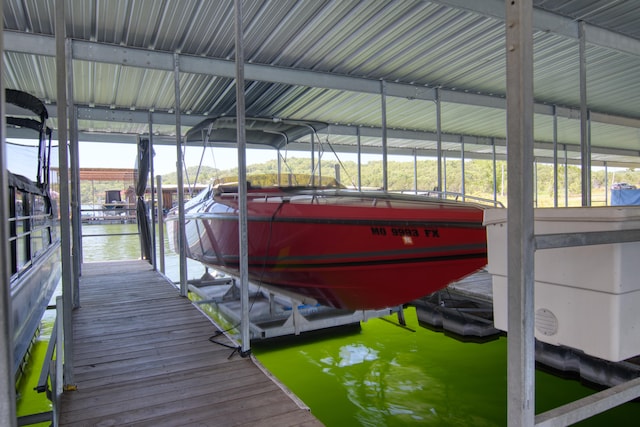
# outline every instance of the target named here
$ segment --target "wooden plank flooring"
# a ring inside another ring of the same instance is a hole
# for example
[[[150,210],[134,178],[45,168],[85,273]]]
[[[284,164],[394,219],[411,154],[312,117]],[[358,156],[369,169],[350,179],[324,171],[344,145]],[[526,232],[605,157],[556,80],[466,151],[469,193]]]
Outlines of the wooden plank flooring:
[[[493,300],[492,289],[492,275],[485,270],[482,270],[475,273],[449,285],[449,288],[455,291],[459,294],[482,300],[492,304]]]
[[[73,312],[74,344],[74,381],[78,391],[66,391],[61,399],[60,426],[223,426],[246,425],[275,426],[319,426],[323,425],[306,409],[302,407],[250,358],[241,358],[237,353],[230,357],[232,350],[212,343],[208,340],[216,331],[216,326],[186,299],[179,296],[178,290],[157,273],[144,260],[84,264],[80,285],[80,308]],[[233,345],[230,340],[221,335],[215,339]]]

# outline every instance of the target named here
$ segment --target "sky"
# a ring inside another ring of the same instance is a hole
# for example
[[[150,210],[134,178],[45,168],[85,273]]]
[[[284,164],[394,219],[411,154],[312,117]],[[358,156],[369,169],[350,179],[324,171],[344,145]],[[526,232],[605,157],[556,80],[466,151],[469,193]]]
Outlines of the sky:
[[[137,154],[137,146],[132,143],[109,143],[80,141],[79,146],[79,159],[81,168],[134,168]],[[187,167],[200,165],[201,159],[203,165],[225,170],[236,168],[238,164],[237,158],[238,154],[236,148],[207,148],[204,153],[201,147],[188,147],[185,156],[184,162]],[[167,145],[154,145],[154,175],[164,175],[176,171],[176,162],[177,150],[175,146]],[[32,171],[36,168],[26,164],[26,157],[19,153],[19,146],[38,144],[36,140],[22,140],[7,139],[16,144],[16,154],[9,158],[9,163],[15,166],[13,172],[28,176],[27,170]],[[276,150],[270,149],[247,149],[247,165],[262,163],[278,158]],[[285,154],[287,158],[310,158],[309,152],[290,151]],[[363,164],[373,160],[380,160],[382,155],[368,154],[362,154],[361,159]],[[344,162],[350,161],[357,162],[357,154],[340,153],[340,160]],[[413,161],[413,156],[389,156],[389,161]],[[335,156],[330,152],[325,152],[322,158],[334,160]],[[57,154],[53,154],[52,165],[57,167]],[[58,143],[53,141],[54,147]]]
[[[79,151],[80,163],[80,168],[135,168],[136,154],[137,148],[135,144],[81,142]],[[223,170],[237,167],[237,150],[229,148],[208,149],[203,153],[201,148],[189,147],[186,152],[184,162],[186,166],[197,166],[202,161],[203,165],[214,167]],[[154,150],[154,174],[161,175],[176,171],[177,148],[173,146],[155,145]],[[247,164],[261,163],[275,158],[275,152],[270,152],[266,150],[247,150]]]
[[[113,143],[79,142],[79,159],[81,168],[121,168],[134,169],[137,155],[137,145],[130,143]],[[37,155],[33,147],[37,146],[37,140],[22,140],[7,139],[12,143],[8,147],[8,167],[13,172],[35,179]],[[221,170],[231,169],[237,167],[237,151],[233,148],[225,148],[207,149],[203,155],[203,150],[198,147],[189,147],[186,152],[184,162],[187,167],[199,165],[201,160],[205,166],[215,167]],[[177,150],[175,146],[154,146],[154,175],[163,175],[176,171]],[[247,164],[261,163],[276,158],[275,150],[254,150],[247,150]],[[52,153],[52,166],[56,167],[58,163],[57,153]],[[299,157],[304,157],[305,153],[297,153]],[[54,146],[58,145],[54,140]]]

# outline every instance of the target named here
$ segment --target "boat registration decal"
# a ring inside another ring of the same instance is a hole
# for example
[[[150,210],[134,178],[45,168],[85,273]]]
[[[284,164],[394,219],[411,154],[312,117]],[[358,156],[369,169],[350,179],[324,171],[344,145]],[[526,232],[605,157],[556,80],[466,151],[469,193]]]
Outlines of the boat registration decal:
[[[419,237],[423,235],[428,238],[440,238],[439,228],[423,228],[421,234],[420,229],[416,228],[406,227],[371,227],[370,230],[372,235],[381,236],[385,236],[414,237]]]

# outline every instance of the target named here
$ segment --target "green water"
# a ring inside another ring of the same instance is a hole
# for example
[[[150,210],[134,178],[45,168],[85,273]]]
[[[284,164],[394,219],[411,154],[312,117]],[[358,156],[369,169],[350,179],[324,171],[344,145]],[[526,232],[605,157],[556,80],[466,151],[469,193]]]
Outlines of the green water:
[[[96,225],[83,225],[83,237],[82,241],[83,255],[83,262],[89,262],[119,260],[136,259],[141,257],[139,237],[130,233],[137,233],[137,224],[114,224],[106,225],[98,224]]]
[[[506,426],[506,391],[507,342],[505,337],[486,343],[465,343],[419,326],[414,309],[407,309],[406,314],[408,329],[397,326],[393,316],[386,319],[374,319],[362,324],[362,332],[319,339],[305,340],[273,345],[254,345],[253,352],[264,365],[311,408],[312,413],[328,426]],[[540,413],[595,392],[576,381],[562,379],[537,370],[536,377],[536,412]],[[640,404],[630,403],[578,424],[584,426],[614,426],[637,425],[637,418],[640,414]]]
[[[83,262],[94,262],[138,259],[141,258],[139,236],[131,233],[137,233],[137,224],[111,224],[107,225],[97,224],[83,225]],[[165,232],[164,236],[165,258],[165,270],[168,277],[175,281],[179,281],[179,257],[169,249],[167,233]],[[204,267],[199,262],[187,259],[187,267],[188,279],[200,278],[204,272]]]
[[[506,426],[506,386],[507,342],[505,337],[486,343],[465,343],[419,326],[414,309],[407,309],[407,328],[399,327],[395,316],[363,322],[359,332],[325,334],[321,336],[300,337],[270,344],[254,344],[253,351],[259,361],[307,405],[315,416],[327,426]],[[576,381],[558,378],[541,371],[536,371],[536,413],[542,412],[596,392]],[[137,236],[86,237],[83,242],[85,262],[140,258]],[[628,403],[583,422],[578,426],[635,426],[640,415],[640,403]],[[48,410],[48,402],[33,397],[32,385],[21,386],[17,413],[25,414]],[[136,225],[93,225],[84,229],[85,234],[127,233],[136,231]],[[178,277],[177,257],[167,252],[167,275],[176,281]],[[203,272],[199,265],[189,263],[188,278],[198,278]],[[41,353],[45,352],[47,330],[45,326]]]
[[[29,351],[30,359],[36,361],[35,363],[28,362],[23,368],[23,372],[17,385],[16,393],[17,403],[16,411],[18,416],[47,412],[52,410],[52,404],[46,397],[44,393],[39,393],[34,390],[39,380],[41,366],[45,356],[49,340],[52,330],[55,314],[55,310],[48,310],[43,317],[38,336],[34,341]],[[48,422],[33,425],[39,427],[49,426]]]

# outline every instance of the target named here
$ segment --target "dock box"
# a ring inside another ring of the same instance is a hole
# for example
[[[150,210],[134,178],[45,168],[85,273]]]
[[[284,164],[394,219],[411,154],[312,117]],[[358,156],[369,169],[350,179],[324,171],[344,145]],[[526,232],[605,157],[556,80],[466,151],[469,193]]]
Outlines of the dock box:
[[[535,335],[538,340],[551,344],[571,347],[583,351],[587,354],[611,361],[620,361],[640,354],[640,242],[611,244],[539,250],[535,255]],[[599,207],[595,208],[579,208],[535,209],[535,234],[543,234],[640,229],[640,207]],[[488,271],[492,274],[494,306],[494,323],[496,328],[507,331],[507,209],[488,209],[485,213],[488,241]]]

